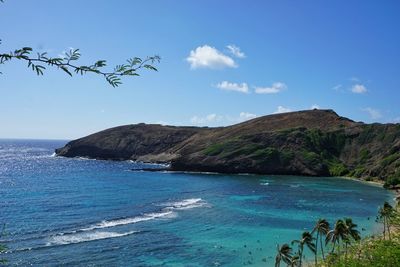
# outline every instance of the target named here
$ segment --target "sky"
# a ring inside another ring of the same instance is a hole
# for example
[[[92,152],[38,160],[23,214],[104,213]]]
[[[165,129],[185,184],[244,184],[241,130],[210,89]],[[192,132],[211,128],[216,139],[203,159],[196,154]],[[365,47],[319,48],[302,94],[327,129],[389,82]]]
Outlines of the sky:
[[[350,0],[324,1],[320,0],[280,1],[193,1],[165,0],[127,1],[89,0],[84,1],[22,0],[5,0],[0,6],[0,53],[28,46],[39,52],[47,52],[51,56],[61,55],[71,48],[79,48],[82,55],[80,62],[83,66],[100,59],[105,59],[111,68],[131,57],[161,56],[161,61],[157,66],[158,72],[140,71],[141,76],[124,78],[121,86],[113,89],[102,77],[93,74],[71,77],[56,69],[47,69],[44,76],[38,76],[28,68],[26,62],[13,61],[0,66],[0,138],[67,139],[74,139],[114,126],[144,122],[174,125],[217,126],[233,124],[262,115],[317,108],[334,110],[340,115],[358,121],[388,123],[400,122],[400,1],[358,1]]]

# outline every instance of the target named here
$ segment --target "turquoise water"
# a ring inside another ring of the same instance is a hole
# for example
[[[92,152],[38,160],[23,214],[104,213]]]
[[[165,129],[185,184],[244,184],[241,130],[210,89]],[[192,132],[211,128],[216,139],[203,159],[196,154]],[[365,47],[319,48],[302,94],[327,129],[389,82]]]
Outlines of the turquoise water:
[[[228,175],[130,171],[142,165],[130,162],[113,162],[53,157],[54,148],[64,145],[65,141],[0,140],[0,223],[6,223],[6,235],[1,238],[11,251],[6,256],[11,265],[52,266],[56,265],[87,266],[273,266],[276,244],[298,239],[302,231],[311,229],[316,219],[323,217],[331,221],[350,215],[365,235],[373,232],[376,227],[374,221],[379,205],[393,197],[389,192],[375,186],[338,178],[319,178],[288,176],[250,175]]]

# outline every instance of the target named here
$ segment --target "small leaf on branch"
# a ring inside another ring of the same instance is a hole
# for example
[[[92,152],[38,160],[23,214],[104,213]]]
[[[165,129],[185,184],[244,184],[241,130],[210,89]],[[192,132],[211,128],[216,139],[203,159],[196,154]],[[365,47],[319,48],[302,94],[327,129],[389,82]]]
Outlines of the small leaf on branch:
[[[37,75],[43,75],[43,70],[45,70],[45,67],[40,65],[36,65],[35,68]]]
[[[65,72],[72,77],[73,76],[71,72],[69,71],[67,67],[63,66],[60,66],[61,69]]]

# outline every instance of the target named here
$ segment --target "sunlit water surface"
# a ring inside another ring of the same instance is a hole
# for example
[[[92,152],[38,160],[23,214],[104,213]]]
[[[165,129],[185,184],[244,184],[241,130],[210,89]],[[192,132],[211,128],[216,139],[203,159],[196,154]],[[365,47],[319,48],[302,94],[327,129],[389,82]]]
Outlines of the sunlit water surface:
[[[0,223],[6,223],[5,236],[0,238],[10,251],[6,256],[10,265],[52,266],[56,265],[91,266],[273,266],[277,243],[289,242],[299,237],[304,230],[310,230],[317,219],[322,217],[332,221],[342,217],[351,216],[364,236],[376,230],[375,217],[379,205],[393,197],[390,193],[378,187],[359,182],[337,178],[319,178],[288,176],[252,175],[229,175],[130,171],[142,165],[131,162],[116,162],[54,157],[54,149],[64,145],[66,141],[0,140]]]

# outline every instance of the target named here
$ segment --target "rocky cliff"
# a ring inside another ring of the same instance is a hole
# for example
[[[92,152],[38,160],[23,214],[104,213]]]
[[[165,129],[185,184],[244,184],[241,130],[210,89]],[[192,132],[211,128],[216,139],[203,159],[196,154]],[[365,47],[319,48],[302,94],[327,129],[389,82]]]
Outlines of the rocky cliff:
[[[292,174],[301,175],[324,176],[332,175],[336,176],[375,177],[382,179],[393,176],[400,176],[400,124],[366,124],[341,117],[331,110],[310,110],[265,116],[227,127],[214,128],[180,127],[142,124],[122,126],[105,130],[70,142],[64,147],[56,150],[57,155],[69,157],[80,156],[99,159],[124,160],[130,159],[151,162],[170,162],[172,170],[193,171],[212,171],[226,173]]]

